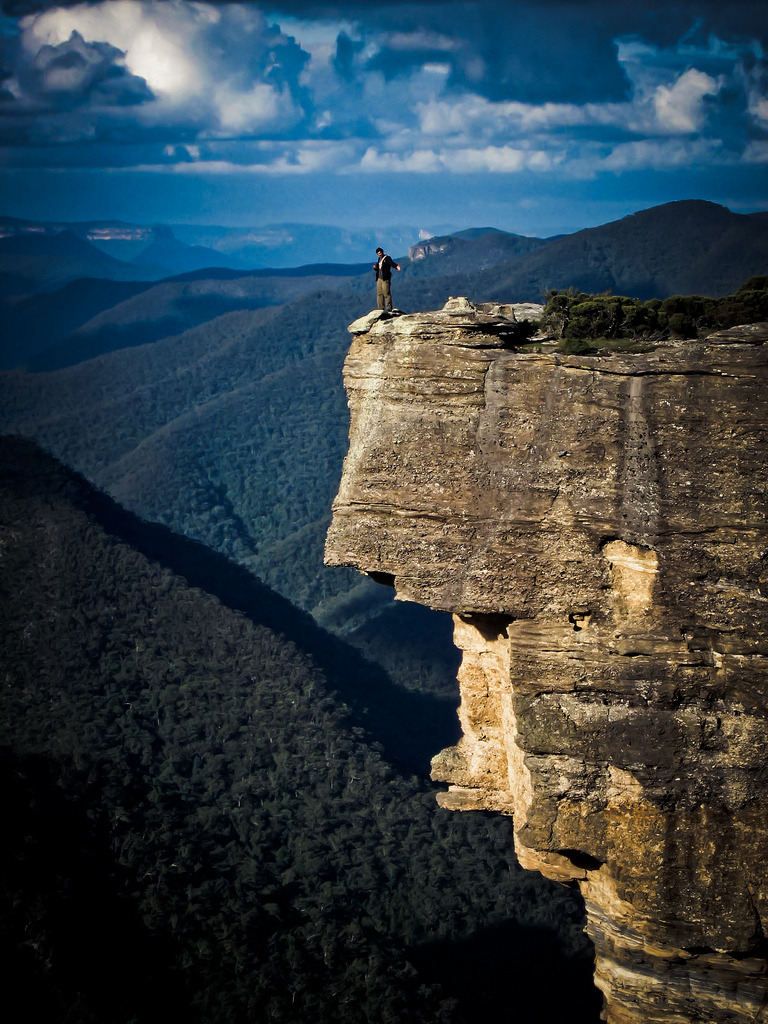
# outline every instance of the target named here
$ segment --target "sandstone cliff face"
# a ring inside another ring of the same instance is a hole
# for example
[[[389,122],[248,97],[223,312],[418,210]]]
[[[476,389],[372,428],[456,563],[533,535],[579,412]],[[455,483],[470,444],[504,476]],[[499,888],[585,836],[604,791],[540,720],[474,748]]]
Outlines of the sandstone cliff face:
[[[350,447],[327,541],[326,562],[353,566],[395,586],[398,597],[454,613],[456,645],[464,652],[460,676],[462,741],[433,760],[433,777],[449,784],[440,799],[447,807],[495,809],[513,815],[520,863],[581,887],[597,956],[596,981],[605,994],[605,1018],[614,1024],[709,1021],[747,1022],[768,1014],[765,931],[768,926],[768,480],[768,325],[736,329],[696,343],[667,343],[646,354],[573,356],[512,350],[515,310],[451,300],[443,311],[358,322],[344,372],[351,412]]]
[[[441,241],[430,240],[417,243],[409,247],[408,253],[408,257],[412,262],[417,262],[426,258],[431,255],[440,254],[450,251],[451,247],[448,238]]]

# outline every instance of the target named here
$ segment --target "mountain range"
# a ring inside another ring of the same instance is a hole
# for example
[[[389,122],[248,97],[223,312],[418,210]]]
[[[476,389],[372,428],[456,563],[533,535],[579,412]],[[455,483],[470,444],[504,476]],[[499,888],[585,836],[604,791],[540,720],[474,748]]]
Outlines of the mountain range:
[[[115,221],[63,222],[38,222],[0,215],[0,276],[9,275],[0,294],[45,290],[84,276],[118,280],[153,280],[209,268],[250,269],[285,269],[308,264],[348,263],[370,259],[381,239],[371,230],[350,230],[327,225],[277,224],[253,228],[183,225],[141,225]],[[407,246],[420,234],[417,228],[396,228],[387,230],[386,244],[399,250]],[[18,267],[13,263],[16,256],[21,257]]]
[[[764,252],[762,240],[768,213],[740,215],[706,201],[682,201],[655,207],[603,226],[551,238],[520,236],[492,228],[474,228],[418,240],[416,229],[394,229],[385,240],[391,255],[398,253],[411,278],[485,274],[476,284],[505,290],[521,301],[535,301],[546,288],[574,286],[589,291],[610,290],[642,298],[661,297],[674,291],[724,295],[753,273]],[[292,270],[298,266],[360,263],[371,259],[379,240],[375,233],[312,225],[273,225],[258,229],[157,225],[131,225],[120,222],[43,223],[0,216],[0,296],[49,290],[81,277],[150,281],[218,267],[233,270]],[[486,274],[497,266],[499,274]]]
[[[391,606],[387,591],[352,573],[322,567],[323,541],[346,447],[348,422],[340,371],[349,342],[346,325],[373,306],[373,277],[369,263],[243,272],[226,268],[188,273],[158,282],[107,282],[97,279],[79,280],[54,291],[5,298],[0,306],[4,321],[2,366],[17,368],[0,376],[0,430],[28,435],[144,517],[161,522],[241,562],[318,621],[368,643],[378,643],[371,615],[401,630],[409,611]],[[607,289],[659,298],[680,291],[722,295],[768,267],[767,214],[738,215],[712,203],[686,202],[658,207],[608,225],[549,240],[530,239],[482,228],[415,244],[393,283],[396,305],[405,310],[438,308],[451,295],[508,301],[540,300],[549,288]]]
[[[428,754],[456,738],[456,661],[449,617],[391,599],[390,591],[350,571],[323,568],[322,547],[347,445],[348,413],[341,379],[350,322],[374,305],[371,263],[333,264],[319,245],[298,267],[246,270],[223,266],[137,280],[136,256],[215,240],[101,225],[100,245],[63,225],[15,232],[12,225],[0,243],[2,346],[0,433],[23,435],[0,440],[1,619],[4,659],[0,722],[0,772],[10,808],[4,857],[0,857],[0,934],[14,988],[37,1019],[92,1022],[167,1019],[181,1008],[190,1021],[356,1021],[363,1004],[370,1018],[441,1024],[508,1020],[510,984],[522,1016],[594,1024],[599,1014],[577,902],[510,862],[509,821],[439,812],[425,783]],[[767,214],[739,215],[709,203],[684,202],[656,208],[602,227],[547,240],[479,228],[405,244],[392,290],[402,310],[434,309],[452,295],[509,301],[540,300],[550,288],[609,289],[645,297],[687,292],[720,295],[768,269]]]
[[[7,234],[0,238],[0,297],[21,295],[42,291],[51,291],[80,278],[94,278],[112,281],[134,281],[143,276],[134,266],[106,254],[68,230],[53,232],[43,230],[33,233]],[[158,271],[155,276],[162,277],[162,273]],[[151,273],[144,276],[153,277]]]
[[[590,293],[610,292],[642,299],[663,298],[673,294],[700,294],[714,297],[731,293],[753,274],[764,273],[768,265],[768,212],[738,215],[719,205],[703,201],[683,201],[657,206],[599,227],[549,239],[532,239],[491,231],[461,233],[415,244],[410,251],[409,276],[445,276],[456,294],[464,294],[479,301],[540,301],[551,290],[573,288]]]

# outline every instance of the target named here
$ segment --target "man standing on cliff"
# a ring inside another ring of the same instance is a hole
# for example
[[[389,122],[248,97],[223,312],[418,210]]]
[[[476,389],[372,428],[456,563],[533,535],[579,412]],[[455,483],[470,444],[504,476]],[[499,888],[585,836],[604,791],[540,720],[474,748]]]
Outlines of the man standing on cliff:
[[[397,271],[401,271],[401,266],[393,261],[390,256],[384,253],[383,248],[376,248],[377,262],[373,265],[375,273],[377,289],[377,305],[378,309],[392,311],[391,284],[391,273],[393,266]]]

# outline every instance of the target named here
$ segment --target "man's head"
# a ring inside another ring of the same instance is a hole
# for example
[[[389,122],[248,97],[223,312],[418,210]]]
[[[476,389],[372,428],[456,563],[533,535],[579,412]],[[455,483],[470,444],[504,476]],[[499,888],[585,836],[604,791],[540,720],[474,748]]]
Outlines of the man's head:
[[[382,256],[384,253],[383,248],[379,247],[375,249],[377,256]]]

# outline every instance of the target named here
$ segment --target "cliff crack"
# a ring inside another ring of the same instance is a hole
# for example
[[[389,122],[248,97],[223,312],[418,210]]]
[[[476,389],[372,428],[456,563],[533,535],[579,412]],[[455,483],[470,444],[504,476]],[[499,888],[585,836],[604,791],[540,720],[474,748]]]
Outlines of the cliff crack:
[[[644,409],[644,377],[631,377],[624,413],[626,428],[621,481],[622,490],[621,517],[624,523],[628,538],[650,547],[654,546],[657,538],[659,518],[659,490],[655,443]]]

